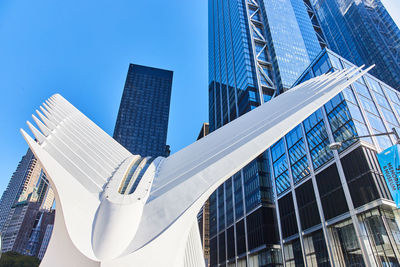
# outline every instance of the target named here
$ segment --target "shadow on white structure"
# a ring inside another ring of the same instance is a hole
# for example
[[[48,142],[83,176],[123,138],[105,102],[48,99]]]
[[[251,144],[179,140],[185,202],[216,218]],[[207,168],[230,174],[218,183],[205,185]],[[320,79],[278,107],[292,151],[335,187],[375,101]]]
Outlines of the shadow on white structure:
[[[191,267],[204,266],[204,262],[196,216],[202,206],[214,190],[235,173],[241,169],[342,90],[370,70],[348,69],[312,79],[294,88],[210,134],[167,158],[145,158],[131,154],[103,131],[60,95],[55,95],[48,99],[33,118],[39,129],[27,122],[36,140],[21,130],[25,139],[47,173],[56,196],[56,217],[53,235],[41,266],[76,267],[162,266]]]

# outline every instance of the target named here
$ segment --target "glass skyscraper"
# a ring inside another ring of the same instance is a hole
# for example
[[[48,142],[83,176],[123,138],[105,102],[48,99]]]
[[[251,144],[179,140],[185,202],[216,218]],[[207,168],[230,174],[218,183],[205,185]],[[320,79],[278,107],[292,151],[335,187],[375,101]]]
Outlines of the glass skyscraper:
[[[212,131],[270,99],[277,94],[289,88],[320,51],[323,44],[320,37],[314,29],[319,27],[316,20],[310,20],[309,14],[313,11],[306,6],[302,0],[248,0],[244,1],[236,0],[209,0],[209,90],[210,130]]]
[[[173,72],[171,71],[133,64],[130,64],[121,101],[113,137],[117,141],[132,153],[146,157],[149,156],[155,157],[160,156],[167,156],[169,153],[169,148],[166,144],[172,83]]]
[[[330,151],[329,144],[349,137],[387,132],[393,128],[400,129],[400,95],[387,84],[368,74],[356,82],[299,125],[259,157],[233,176],[213,193],[208,202],[209,214],[210,266],[377,266],[399,266],[400,252],[400,217],[389,192],[376,158],[376,154],[396,142],[392,137],[383,136],[345,142],[340,151]],[[322,8],[313,10],[312,5],[325,4],[335,0],[318,1],[276,0],[255,1],[251,0],[209,0],[209,119],[211,132],[297,84],[324,73],[353,66],[349,61],[326,49],[324,36],[314,12],[321,12]],[[354,46],[348,50],[355,54],[360,53],[354,41],[340,45]],[[370,46],[371,39],[363,32],[364,41]],[[384,9],[378,9],[384,19],[389,20]],[[352,1],[339,1],[347,4],[349,13]],[[353,59],[358,64],[370,63]],[[340,26],[334,33],[341,35]],[[397,36],[394,28],[391,33]]]
[[[291,87],[298,77],[319,53],[324,45],[324,41],[315,29],[320,29],[316,21],[312,19],[312,10],[301,0],[209,0],[209,127],[211,132],[258,106],[268,101],[273,97]],[[269,157],[268,153],[264,153],[223,184],[209,199],[210,259],[210,266],[278,266],[282,264],[275,213],[273,187],[270,176]]]
[[[400,214],[392,199],[377,160],[376,153],[396,143],[394,136],[382,136],[345,141],[339,151],[329,150],[328,145],[351,137],[389,132],[394,128],[400,131],[400,94],[395,90],[368,73],[350,86],[297,126],[268,150],[269,164],[273,186],[283,263],[287,266],[399,266],[400,254]],[[324,73],[355,66],[329,50],[323,50],[301,76],[295,85]]]
[[[368,66],[375,64],[377,66],[370,72],[376,77],[398,90],[400,90],[400,31],[399,29],[382,4],[380,0],[314,0],[313,6],[330,49],[357,65],[364,64]]]

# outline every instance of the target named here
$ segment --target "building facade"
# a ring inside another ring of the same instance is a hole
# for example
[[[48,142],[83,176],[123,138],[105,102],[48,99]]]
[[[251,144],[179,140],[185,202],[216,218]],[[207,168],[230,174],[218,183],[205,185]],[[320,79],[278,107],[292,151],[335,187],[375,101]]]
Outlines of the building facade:
[[[324,45],[321,35],[315,31],[320,28],[312,10],[301,0],[287,0],[283,1],[273,0],[264,1],[250,0],[243,1],[237,0],[210,0],[208,5],[209,29],[209,115],[210,131],[214,130],[263,103],[290,87],[302,72],[312,61]]]
[[[209,0],[209,120],[211,132],[262,104],[291,87],[299,76],[318,54],[325,45],[319,26],[312,9],[301,0]],[[274,200],[267,153],[264,153],[231,178],[213,194],[209,200],[210,228],[210,266],[245,266],[247,261],[248,266],[281,266],[281,259],[279,249],[278,231],[276,227]]]
[[[23,191],[23,186],[26,181],[26,176],[31,168],[29,167],[35,163],[36,159],[30,149],[28,149],[27,154],[23,156],[11,178],[5,191],[4,191],[0,201],[0,230],[3,229],[12,207],[19,198],[21,191]]]
[[[34,222],[36,218],[37,211],[39,210],[39,203],[31,202],[26,202],[24,203],[18,203],[12,208],[8,218],[7,223],[4,228],[2,232],[2,252],[14,251],[22,254],[24,252],[29,236],[33,229]]]
[[[166,70],[143,66],[134,64],[130,64],[121,101],[113,136],[116,140],[133,154],[137,154],[143,156],[150,156],[154,157],[161,156],[167,156],[169,149],[166,144],[172,83],[173,72]]]
[[[36,218],[32,227],[29,238],[27,242],[24,246],[22,252],[27,255],[34,256],[40,259],[44,257],[39,255],[41,250],[44,253],[47,248],[52,232],[53,227],[55,218],[55,210],[50,211],[41,211],[36,214]]]
[[[286,266],[399,266],[400,254],[400,216],[389,192],[375,154],[396,143],[394,137],[382,136],[344,142],[339,151],[331,151],[327,145],[352,137],[389,132],[394,128],[400,130],[400,94],[386,84],[368,74],[357,81],[296,127],[268,150],[269,160],[274,187],[274,198],[276,202],[277,217],[283,261]],[[353,66],[351,63],[328,50],[323,50],[298,80],[297,84],[324,73]]]
[[[315,0],[313,5],[327,42],[330,49],[357,65],[360,66],[364,64],[369,65],[376,64],[375,68],[370,72],[376,77],[396,89],[400,91],[400,31],[395,23],[382,4],[380,0]]]
[[[38,255],[37,257],[41,260],[42,260],[47,249],[50,239],[52,232],[53,232],[54,224],[48,224],[45,231],[43,238]]]
[[[47,249],[47,244],[45,247],[43,242],[47,226],[54,224],[55,215],[55,211],[41,210],[40,208],[41,204],[38,202],[26,202],[19,202],[12,207],[7,222],[2,232],[2,252],[4,253],[9,251],[13,251],[21,254],[38,257],[39,249],[43,246],[43,250]]]
[[[54,212],[51,211],[55,197],[45,173],[42,168],[42,166],[33,154],[30,148],[21,161],[12,177],[6,190],[3,194],[0,204],[1,217],[3,225],[1,229],[2,239],[2,252],[13,251],[26,255],[37,256],[38,246],[42,240],[41,236],[44,230],[36,227],[40,218],[44,216],[43,224],[54,223]],[[48,220],[46,215],[53,213],[52,219]]]

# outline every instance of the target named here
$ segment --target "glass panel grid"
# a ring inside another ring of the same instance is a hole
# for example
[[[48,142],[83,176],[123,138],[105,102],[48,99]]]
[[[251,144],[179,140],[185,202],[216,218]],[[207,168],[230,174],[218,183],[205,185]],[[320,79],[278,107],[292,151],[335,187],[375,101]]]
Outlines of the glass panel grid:
[[[286,140],[288,148],[289,160],[291,165],[291,169],[294,183],[296,183],[302,180],[310,174],[310,170],[308,162],[306,155],[306,150],[304,140],[302,135],[301,126],[299,125],[286,135]]]
[[[321,166],[328,161],[333,157],[333,152],[328,148],[329,142],[330,144],[322,115],[322,111],[318,110],[303,122],[306,131],[307,143],[308,141],[312,161],[315,169],[319,168]]]

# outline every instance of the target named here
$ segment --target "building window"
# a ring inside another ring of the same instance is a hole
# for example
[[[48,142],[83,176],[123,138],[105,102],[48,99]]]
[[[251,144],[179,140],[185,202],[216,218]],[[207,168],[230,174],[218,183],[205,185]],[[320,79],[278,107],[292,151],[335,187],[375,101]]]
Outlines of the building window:
[[[296,189],[296,196],[300,217],[302,228],[304,230],[309,228],[320,223],[320,218],[317,205],[313,187],[311,179],[306,182]]]
[[[264,250],[258,253],[258,266],[261,267],[280,266],[282,266],[282,257],[281,250],[279,249],[271,249],[267,250]]]
[[[366,231],[370,246],[374,254],[376,262],[380,262],[381,266],[400,266],[397,260],[392,246],[390,242],[388,232],[384,225],[383,218],[380,213],[379,209],[375,209],[364,213],[360,215],[360,218]]]
[[[236,223],[236,240],[237,252],[237,256],[240,256],[246,252],[246,240],[245,231],[244,220],[240,220],[240,221]]]
[[[245,196],[246,212],[248,213],[256,207],[261,203],[260,186],[260,182],[259,171],[257,162],[257,158],[256,160],[254,160],[244,168],[243,167],[244,184]]]
[[[234,262],[235,256],[235,242],[234,231],[234,227],[232,226],[229,228],[228,228],[226,233],[227,237],[227,250],[228,256],[227,254],[229,260],[233,259]]]
[[[324,74],[330,71],[331,67],[329,62],[327,54],[324,54],[312,68],[314,72],[315,76],[319,76],[322,74]]]
[[[325,109],[327,113],[329,124],[330,124],[335,141],[339,142],[357,135],[356,127],[353,121],[349,110],[346,102],[342,94],[339,94],[331,100],[325,105]],[[354,138],[353,140],[348,141],[344,142],[340,150],[341,151],[345,149],[349,146],[355,142]]]
[[[288,152],[289,156],[294,183],[297,183],[302,180],[310,174],[310,169],[307,158],[306,154],[306,150],[303,137],[302,135],[301,126],[299,125],[291,131],[285,136],[289,153]]]
[[[219,263],[222,264],[220,263],[224,264],[226,261],[225,244],[225,232],[223,232],[219,234],[218,239],[218,253]]]
[[[364,152],[363,147],[359,147],[341,159],[341,161],[347,182],[352,200],[355,208],[359,207],[381,197],[375,184],[376,175],[380,173],[376,170],[372,170],[370,166],[369,161]]]
[[[279,141],[271,147],[271,152],[272,156],[274,173],[277,193],[279,195],[286,191],[290,188],[290,180],[289,176],[287,159],[285,151],[284,140],[285,139],[282,139]]]
[[[232,178],[231,178],[227,180],[225,184],[225,194],[226,210],[226,214],[227,226],[231,225],[233,223],[234,217],[233,205],[232,194]]]
[[[217,189],[218,203],[218,231],[222,231],[225,227],[225,209],[224,192],[224,188],[225,187],[221,186]]]
[[[322,205],[325,218],[328,220],[344,213],[348,211],[348,207],[342,187],[338,171],[337,172],[336,164],[333,164],[318,174],[316,176],[317,183]]]
[[[336,261],[344,266],[365,266],[362,254],[355,231],[351,219],[345,221],[330,227],[334,241],[334,247],[336,251]]]
[[[217,249],[217,237],[215,237],[210,240],[210,266],[213,267],[218,266],[218,262],[217,258],[218,256]]]
[[[242,185],[241,172],[237,172],[233,177],[234,185],[234,190],[235,208],[235,212],[236,220],[242,217],[244,212],[243,207],[243,200]]]
[[[328,148],[329,142],[330,144],[323,119],[321,108],[315,112],[303,122],[306,133],[307,141],[308,142],[311,156],[314,167],[316,169],[320,167],[333,157],[333,152]]]
[[[246,217],[247,223],[248,247],[249,252],[250,251],[259,247],[265,244],[271,244],[279,242],[276,234],[277,230],[274,221],[274,212],[275,212],[273,208],[262,207],[258,209]]]
[[[304,236],[304,247],[307,266],[314,267],[329,267],[331,266],[328,255],[326,247],[325,240],[322,230],[320,230],[308,235]]]
[[[278,200],[279,206],[279,210],[281,223],[282,235],[283,238],[286,238],[298,233],[298,229],[296,219],[292,195],[293,194],[289,193]]]
[[[284,244],[283,252],[284,254],[285,262],[285,266],[290,267],[303,267],[304,263],[302,254],[301,245],[299,239],[296,239],[292,241]]]
[[[217,231],[217,205],[216,196],[216,192],[215,192],[210,196],[209,201],[210,205],[209,209],[210,223],[210,237],[216,235]]]
[[[335,70],[339,70],[343,69],[342,65],[339,58],[334,55],[330,53],[328,53],[330,60],[330,61],[332,65]]]

